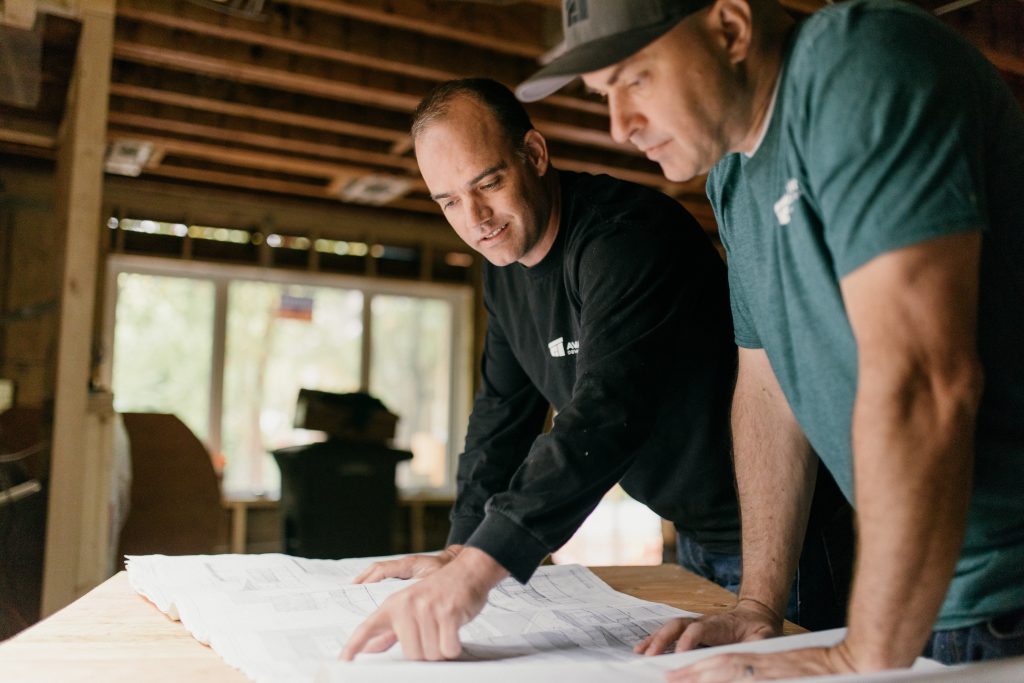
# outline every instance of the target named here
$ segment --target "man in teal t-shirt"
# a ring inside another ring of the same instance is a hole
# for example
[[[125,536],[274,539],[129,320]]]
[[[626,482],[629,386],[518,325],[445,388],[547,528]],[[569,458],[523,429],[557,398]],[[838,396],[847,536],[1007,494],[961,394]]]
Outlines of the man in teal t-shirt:
[[[713,658],[677,673],[680,681],[692,676],[773,678],[908,666],[921,652],[949,663],[1024,654],[1024,118],[1004,82],[977,50],[922,11],[898,2],[857,0],[822,10],[798,26],[770,0],[639,0],[606,2],[566,1],[566,52],[516,91],[522,99],[538,99],[582,73],[588,87],[608,97],[613,137],[641,148],[674,181],[710,171],[708,190],[727,250],[740,366],[733,406],[734,452],[743,519],[743,581],[736,607],[726,615],[669,623],[640,648],[652,655],[676,640],[678,649],[777,635],[782,602],[803,529],[813,469],[812,446],[858,509],[858,556],[846,639],[836,646],[776,655],[737,654]]]

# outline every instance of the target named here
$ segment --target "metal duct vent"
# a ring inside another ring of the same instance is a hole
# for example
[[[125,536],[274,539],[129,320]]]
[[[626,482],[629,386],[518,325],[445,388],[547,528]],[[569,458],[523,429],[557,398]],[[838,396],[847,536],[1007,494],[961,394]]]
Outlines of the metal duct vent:
[[[125,139],[116,139],[108,145],[104,167],[106,172],[114,174],[134,177],[139,176],[153,153],[153,144],[148,141]]]
[[[379,205],[387,203],[407,193],[411,186],[411,181],[400,177],[387,175],[371,174],[353,180],[343,187],[339,196],[346,201],[365,204]]]

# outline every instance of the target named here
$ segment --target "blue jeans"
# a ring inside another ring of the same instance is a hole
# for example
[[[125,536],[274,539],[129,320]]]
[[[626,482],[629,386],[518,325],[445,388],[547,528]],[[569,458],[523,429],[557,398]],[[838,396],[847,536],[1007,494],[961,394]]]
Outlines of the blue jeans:
[[[785,618],[811,631],[824,630],[844,626],[852,572],[854,540],[852,510],[826,467],[819,466],[805,535],[802,545],[795,579],[789,598]],[[677,559],[682,566],[734,592],[738,592],[741,575],[741,560],[739,554],[711,553],[680,531],[677,526]]]
[[[822,552],[810,552],[807,546],[814,544],[814,539],[809,539],[805,546],[788,600],[785,618],[812,630],[821,630],[843,626],[845,619],[845,603],[838,604],[833,595],[849,577],[836,575],[831,563],[822,560]],[[689,537],[677,534],[677,559],[680,565],[734,593],[738,593],[741,580],[741,558],[739,554],[718,553],[710,551]]]
[[[982,623],[958,629],[934,631],[928,641],[923,654],[944,664],[951,665],[1024,655],[1024,607],[1000,615]]]
[[[741,556],[737,554],[719,553],[708,551],[705,547],[688,537],[677,533],[676,546],[677,561],[684,568],[717,584],[734,593],[738,593],[741,579]]]
[[[733,593],[738,593],[741,581],[741,556],[737,554],[720,553],[709,551],[700,544],[688,537],[677,535],[677,560],[682,567],[717,584]],[[793,622],[798,615],[798,583],[795,583],[790,595],[786,618]]]

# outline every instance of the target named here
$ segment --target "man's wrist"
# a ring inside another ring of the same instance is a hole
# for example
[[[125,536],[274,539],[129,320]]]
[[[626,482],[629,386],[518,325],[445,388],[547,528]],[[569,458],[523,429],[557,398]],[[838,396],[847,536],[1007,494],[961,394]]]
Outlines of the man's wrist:
[[[831,656],[846,663],[850,671],[863,672],[871,672],[911,666],[924,646],[913,646],[906,642],[901,645],[899,637],[878,637],[884,631],[880,629],[871,633],[867,633],[855,624],[851,624],[843,641],[831,649]]]
[[[739,609],[745,609],[754,611],[762,616],[781,630],[784,618],[780,612],[763,601],[759,599],[747,596],[739,596],[736,607]]]
[[[464,546],[459,551],[456,558],[451,564],[458,567],[468,580],[485,584],[490,588],[509,576],[509,572],[489,554],[477,548],[470,546]]]
[[[461,544],[450,544],[439,553],[443,556],[447,555],[447,558],[449,561],[455,559],[463,549],[465,547]]]

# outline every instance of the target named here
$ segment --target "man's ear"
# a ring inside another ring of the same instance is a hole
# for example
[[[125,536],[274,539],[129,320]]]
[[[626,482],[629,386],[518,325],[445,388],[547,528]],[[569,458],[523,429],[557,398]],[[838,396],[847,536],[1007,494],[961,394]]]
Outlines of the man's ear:
[[[527,161],[536,171],[539,176],[543,177],[546,173],[550,164],[549,155],[546,141],[542,134],[535,129],[531,129],[524,135],[524,142],[527,153]]]
[[[729,62],[735,65],[745,62],[749,55],[753,38],[753,11],[749,0],[717,0],[708,13],[706,26],[714,43],[723,50]]]

